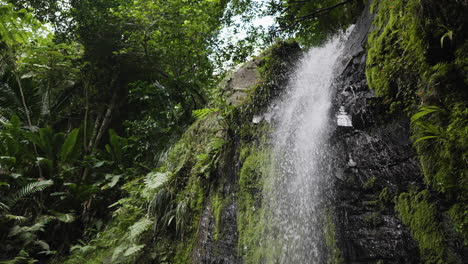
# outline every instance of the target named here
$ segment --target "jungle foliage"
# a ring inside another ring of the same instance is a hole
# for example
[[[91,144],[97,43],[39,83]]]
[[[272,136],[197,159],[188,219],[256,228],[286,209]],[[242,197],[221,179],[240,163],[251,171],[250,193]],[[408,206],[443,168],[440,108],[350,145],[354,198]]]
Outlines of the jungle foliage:
[[[123,185],[148,173],[156,166],[159,155],[193,120],[192,111],[205,105],[210,91],[219,77],[213,74],[215,65],[210,58],[226,5],[226,1],[148,1],[110,0],[58,1],[13,0],[0,2],[0,241],[0,261],[7,263],[27,263],[44,262],[68,253],[70,249],[83,250],[78,241],[87,241],[103,228],[112,215],[108,208],[130,191]],[[122,255],[131,255],[142,248],[137,245],[123,251]],[[180,206],[173,209],[179,214],[187,207]],[[136,237],[141,227],[135,226],[132,237]],[[185,223],[177,220],[177,230]]]

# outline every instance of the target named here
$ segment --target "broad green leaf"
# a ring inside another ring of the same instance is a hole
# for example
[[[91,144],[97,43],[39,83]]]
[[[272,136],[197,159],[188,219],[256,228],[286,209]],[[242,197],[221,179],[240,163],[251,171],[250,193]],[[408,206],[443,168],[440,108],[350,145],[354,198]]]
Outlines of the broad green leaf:
[[[18,223],[24,222],[29,218],[22,216],[7,214],[3,216],[8,219],[11,220],[12,220]]]
[[[71,159],[70,158],[75,150],[75,146],[76,146],[79,133],[79,130],[80,129],[76,128],[72,130],[72,131],[67,137],[61,148],[59,155],[61,163],[66,163],[71,161]]]
[[[444,42],[445,38],[447,38],[448,37],[452,42],[453,38],[453,32],[454,31],[450,30],[444,34],[440,39],[440,43],[442,48],[444,47]]]
[[[12,166],[16,163],[16,159],[15,157],[7,156],[0,156],[0,165]]]
[[[414,144],[418,144],[416,143],[429,139],[434,139],[440,137],[438,136],[424,136],[422,137],[417,139],[414,143]]]
[[[110,188],[113,188],[118,182],[122,176],[123,175],[113,175],[109,174],[110,177],[111,175],[111,179],[110,182],[105,185],[100,189],[103,190]]]
[[[442,109],[436,106],[423,106],[425,107],[421,107],[419,111],[411,117],[411,123],[412,123],[427,115],[428,114],[436,112],[438,112],[442,111]]]
[[[55,138],[55,136],[54,131],[49,127],[45,127],[47,128],[40,128],[39,131],[39,135],[40,141],[38,145],[41,149],[42,151],[46,153],[48,159],[54,160],[55,156],[54,146]]]
[[[36,157],[36,163],[40,165],[41,166],[45,166],[49,168],[52,168],[53,166],[53,162],[50,160],[46,158],[40,157]]]

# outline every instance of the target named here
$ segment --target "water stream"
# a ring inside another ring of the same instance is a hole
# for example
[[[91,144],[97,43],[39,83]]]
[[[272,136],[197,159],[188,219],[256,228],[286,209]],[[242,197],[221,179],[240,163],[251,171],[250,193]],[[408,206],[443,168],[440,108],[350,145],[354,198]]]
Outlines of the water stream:
[[[336,70],[337,61],[342,51],[345,35],[334,37],[322,47],[312,49],[304,55],[291,78],[287,93],[277,102],[272,112],[273,119],[276,129],[272,136],[273,144],[274,171],[265,182],[265,211],[267,222],[265,241],[266,259],[267,263],[325,263],[324,234],[322,223],[327,213],[324,205],[327,187],[330,183],[330,171],[332,167],[328,142],[328,138],[334,124],[330,114],[333,93],[332,84]]]

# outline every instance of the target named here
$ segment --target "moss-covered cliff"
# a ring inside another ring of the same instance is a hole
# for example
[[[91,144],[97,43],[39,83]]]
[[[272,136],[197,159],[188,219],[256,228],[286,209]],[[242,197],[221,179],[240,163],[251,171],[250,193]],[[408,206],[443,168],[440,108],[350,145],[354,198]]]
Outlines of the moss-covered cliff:
[[[467,225],[468,218],[466,201],[467,183],[468,115],[468,92],[467,88],[468,64],[468,51],[466,14],[468,10],[467,2],[459,1],[376,1],[372,8],[376,15],[374,22],[375,28],[370,35],[368,43],[368,52],[366,73],[369,85],[378,95],[384,99],[383,103],[392,118],[396,116],[411,116],[411,131],[413,144],[417,152],[424,178],[425,185],[416,187],[395,197],[395,205],[400,217],[409,228],[413,237],[418,243],[421,255],[421,261],[425,263],[462,263],[461,257],[463,251],[461,243],[467,244]]]

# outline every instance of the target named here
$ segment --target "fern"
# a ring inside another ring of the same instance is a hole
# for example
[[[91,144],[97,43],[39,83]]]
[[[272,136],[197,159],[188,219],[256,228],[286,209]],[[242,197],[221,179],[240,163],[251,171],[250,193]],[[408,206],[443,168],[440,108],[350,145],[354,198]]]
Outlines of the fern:
[[[145,217],[143,218],[134,224],[130,227],[129,228],[129,239],[132,241],[136,241],[140,235],[144,232],[149,229],[149,228],[153,223],[153,221]]]
[[[203,119],[210,114],[215,112],[219,111],[219,108],[207,108],[203,109],[199,109],[195,110],[192,111],[192,115],[195,119],[199,120]]]
[[[152,189],[156,189],[163,185],[167,180],[169,175],[168,173],[154,172],[150,172],[152,173],[147,174],[144,180],[146,187]]]
[[[169,216],[175,214],[174,209],[174,201],[175,197],[174,197],[173,193],[163,188],[156,194],[150,203],[148,210],[151,215],[155,216],[155,226],[162,224],[167,224],[169,221]]]
[[[8,214],[6,214],[5,217],[6,219],[15,221],[17,223],[21,223],[25,222],[28,218],[23,216],[14,215]]]
[[[70,248],[70,252],[78,251],[83,254],[86,254],[92,251],[96,250],[96,246],[86,245],[75,245]]]
[[[138,252],[146,246],[143,244],[140,245],[134,244],[132,245],[127,249],[123,255],[125,257],[127,257],[132,255]]]
[[[18,201],[35,193],[40,192],[54,184],[52,180],[47,180],[45,181],[39,181],[27,184],[27,185],[22,188],[14,194],[10,201],[10,206],[15,204]]]
[[[189,208],[187,203],[185,200],[178,203],[175,213],[176,223],[176,233],[179,235],[183,233],[183,228],[189,224],[190,218]]]
[[[423,117],[429,114],[442,111],[442,109],[436,106],[423,106],[425,107],[421,107],[418,112],[411,117],[411,123],[414,123]]]
[[[4,203],[0,202],[0,211],[9,211],[10,209],[10,207]]]
[[[114,251],[111,259],[111,263],[119,263],[120,261],[118,260],[123,253],[128,249],[128,245],[124,243],[124,244],[119,245]]]
[[[31,258],[27,252],[23,250],[21,250],[18,255],[13,259],[5,261],[0,262],[2,264],[19,264],[17,263],[26,264],[33,264],[38,262],[39,261],[32,258]]]
[[[413,126],[417,129],[417,133],[414,139],[414,144],[426,141],[429,139],[439,139],[443,137],[445,130],[441,127],[437,125],[431,124],[430,122],[421,120],[424,117],[430,114],[440,112],[444,110],[436,106],[425,106],[421,107],[419,111],[411,117],[411,122]]]

